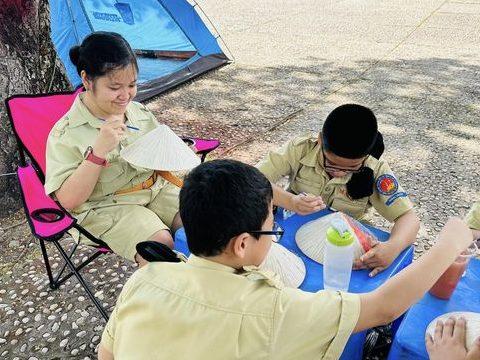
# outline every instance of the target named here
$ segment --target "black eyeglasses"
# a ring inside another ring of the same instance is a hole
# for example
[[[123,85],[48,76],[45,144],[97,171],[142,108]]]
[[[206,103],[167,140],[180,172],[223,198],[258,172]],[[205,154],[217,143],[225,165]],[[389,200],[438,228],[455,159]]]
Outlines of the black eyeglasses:
[[[248,231],[249,234],[254,235],[272,235],[273,237],[273,241],[275,242],[279,242],[284,233],[284,230],[276,223],[274,223],[271,231],[264,230]]]
[[[326,156],[325,153],[324,149],[322,147],[323,161],[323,166],[326,171],[339,171],[349,173],[357,173],[361,172],[363,167],[366,160],[366,156],[363,160],[362,163],[355,168],[343,168],[327,164],[327,161],[329,161]]]

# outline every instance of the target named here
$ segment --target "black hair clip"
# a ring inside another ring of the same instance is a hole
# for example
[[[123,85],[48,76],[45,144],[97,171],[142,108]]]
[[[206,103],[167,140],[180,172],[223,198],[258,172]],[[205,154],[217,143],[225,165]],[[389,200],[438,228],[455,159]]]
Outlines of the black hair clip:
[[[179,258],[175,252],[166,245],[155,241],[145,241],[137,244],[136,247],[137,253],[144,259],[149,262],[181,262],[180,258]]]
[[[368,167],[362,167],[359,172],[353,173],[350,179],[346,185],[348,195],[351,199],[356,200],[373,195],[373,190],[375,178],[374,177],[374,173],[372,169]]]

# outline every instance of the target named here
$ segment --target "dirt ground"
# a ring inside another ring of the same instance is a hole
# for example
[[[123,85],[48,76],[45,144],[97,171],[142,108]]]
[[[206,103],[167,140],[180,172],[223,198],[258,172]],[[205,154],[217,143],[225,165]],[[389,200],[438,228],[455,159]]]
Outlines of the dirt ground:
[[[464,216],[471,204],[480,198],[480,107],[479,100],[480,64],[478,54],[480,43],[480,4],[477,0],[437,1],[329,1],[307,0],[295,3],[294,12],[288,2],[243,0],[206,0],[201,3],[217,24],[238,61],[148,102],[148,106],[160,121],[171,126],[177,134],[220,139],[222,144],[210,158],[230,157],[254,164],[269,151],[295,135],[320,129],[326,115],[336,106],[346,102],[356,102],[371,107],[377,115],[386,143],[385,157],[414,203],[422,224],[415,246],[416,257],[432,246],[439,231],[449,216]],[[75,279],[71,279],[55,291],[49,289],[39,246],[24,220],[23,210],[0,220],[0,359],[38,359],[93,358],[105,323]],[[86,277],[105,306],[111,310],[123,285],[136,267],[114,255],[106,255],[96,260],[86,271]],[[55,270],[61,266],[59,257],[51,243],[47,244]],[[390,225],[376,215],[375,225],[388,229]],[[80,259],[90,253],[91,249],[81,248]]]

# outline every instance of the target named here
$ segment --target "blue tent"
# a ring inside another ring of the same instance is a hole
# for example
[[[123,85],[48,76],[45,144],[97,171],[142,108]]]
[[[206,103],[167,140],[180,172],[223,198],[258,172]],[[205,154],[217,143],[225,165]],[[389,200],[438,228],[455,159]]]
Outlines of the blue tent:
[[[72,46],[80,44],[87,35],[94,31],[114,31],[125,37],[137,54],[139,67],[138,92],[136,100],[141,101],[156,95],[205,72],[230,62],[221,49],[217,40],[203,22],[196,10],[197,4],[192,5],[185,0],[50,0],[51,22],[51,37],[58,54],[64,65],[69,79],[73,86],[81,85],[80,78],[69,58],[69,50]]]

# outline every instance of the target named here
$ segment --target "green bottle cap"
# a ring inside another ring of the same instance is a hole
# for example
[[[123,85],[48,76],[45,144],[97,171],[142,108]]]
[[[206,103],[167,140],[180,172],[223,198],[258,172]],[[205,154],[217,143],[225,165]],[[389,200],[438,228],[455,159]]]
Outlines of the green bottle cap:
[[[354,240],[354,238],[350,231],[346,231],[342,234],[340,234],[334,227],[330,227],[327,229],[326,236],[327,240],[332,244],[338,246],[348,246],[352,244]]]

